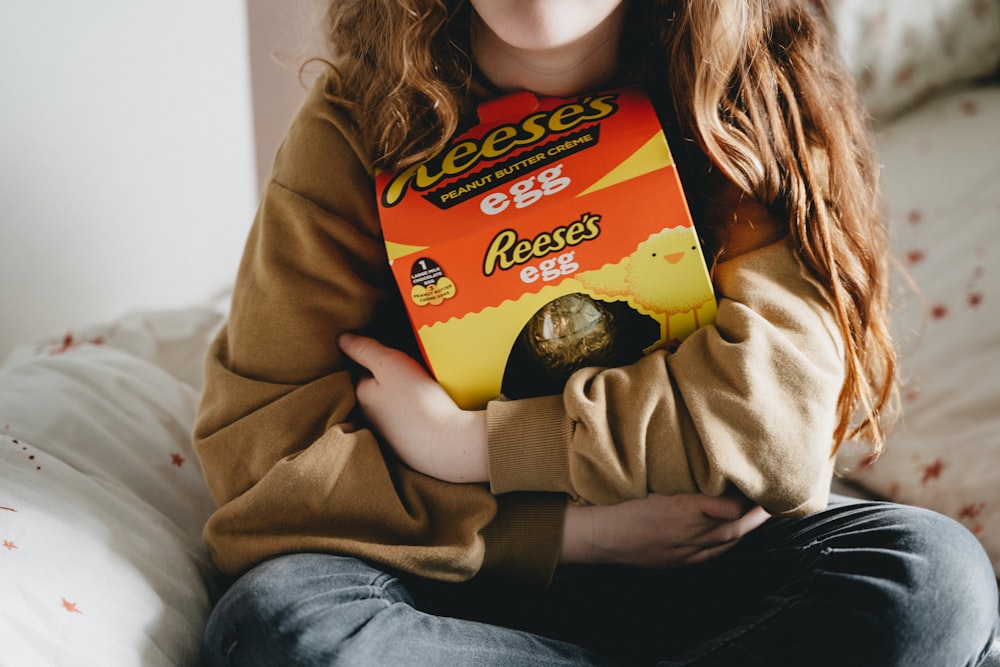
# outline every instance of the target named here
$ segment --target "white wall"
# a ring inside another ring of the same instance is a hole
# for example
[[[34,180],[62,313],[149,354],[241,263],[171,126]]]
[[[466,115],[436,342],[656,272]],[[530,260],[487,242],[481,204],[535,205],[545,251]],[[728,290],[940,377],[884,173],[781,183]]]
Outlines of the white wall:
[[[16,343],[102,321],[132,309],[183,306],[209,297],[230,284],[256,204],[257,191],[251,105],[246,6],[243,0],[89,0],[0,1],[0,359]]]
[[[316,68],[308,68],[300,80],[299,67],[305,57],[323,53],[320,29],[324,7],[322,0],[247,0],[250,47],[250,58],[258,182],[263,183],[270,173],[274,156],[287,128],[305,93],[305,88]]]

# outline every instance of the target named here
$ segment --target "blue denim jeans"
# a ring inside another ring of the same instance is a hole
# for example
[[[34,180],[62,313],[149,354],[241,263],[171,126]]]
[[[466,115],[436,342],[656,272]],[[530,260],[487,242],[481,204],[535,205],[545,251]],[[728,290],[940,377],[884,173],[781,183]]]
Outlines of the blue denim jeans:
[[[974,537],[962,525],[930,511],[901,505],[835,500],[827,510],[806,518],[772,518],[724,555],[708,563],[660,571],[621,567],[585,566],[560,568],[548,590],[540,590],[482,576],[464,584],[445,584],[387,571],[350,557],[318,554],[287,555],[262,563],[235,582],[214,610],[204,636],[203,657],[205,665],[316,665],[437,667],[575,665],[741,666],[972,667],[984,660],[997,626],[997,586],[989,560]]]

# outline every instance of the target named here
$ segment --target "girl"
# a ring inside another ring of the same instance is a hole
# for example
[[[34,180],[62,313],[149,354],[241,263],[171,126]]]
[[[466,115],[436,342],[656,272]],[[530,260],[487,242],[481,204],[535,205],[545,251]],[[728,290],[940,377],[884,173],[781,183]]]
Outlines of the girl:
[[[892,394],[894,359],[886,321],[886,243],[878,218],[877,166],[852,85],[839,62],[824,6],[805,0],[332,0],[326,25],[335,61],[315,85],[280,149],[241,263],[230,318],[212,347],[194,440],[218,508],[204,531],[218,567],[238,578],[214,611],[204,640],[206,664],[481,665],[977,665],[991,642],[997,607],[995,579],[980,545],[958,524],[926,510],[829,498],[833,454],[851,436],[881,444],[880,417]],[[626,84],[642,86],[659,109],[699,231],[711,253],[719,316],[671,353],[656,352],[625,368],[579,370],[559,396],[493,402],[483,411],[461,411],[416,361],[416,346],[381,243],[372,171],[407,167],[439,150],[480,102],[513,89],[560,96]],[[371,371],[354,385],[348,359]]]

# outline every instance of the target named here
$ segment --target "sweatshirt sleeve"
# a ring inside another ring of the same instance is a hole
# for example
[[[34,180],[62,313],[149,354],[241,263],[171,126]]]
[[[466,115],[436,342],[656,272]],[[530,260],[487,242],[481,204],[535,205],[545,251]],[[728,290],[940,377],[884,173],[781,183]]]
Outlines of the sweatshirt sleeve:
[[[340,333],[350,330],[377,336],[389,345],[407,339],[410,329],[389,272],[379,227],[371,173],[354,141],[351,123],[327,101],[320,85],[309,96],[283,143],[249,235],[234,289],[231,312],[205,360],[205,387],[195,427],[194,443],[210,490],[218,506],[203,531],[218,568],[236,575],[268,557],[286,552],[315,551],[353,555],[393,568],[444,580],[465,580],[484,568],[545,582],[557,563],[565,495],[560,493],[523,493],[496,499],[484,485],[454,485],[417,474],[398,461],[356,417],[354,386],[349,368],[336,343]]]
[[[672,354],[656,352],[627,367],[582,369],[572,376],[561,396],[493,402],[488,406],[488,437],[491,486],[494,492],[533,490],[564,491],[579,503],[612,504],[652,493],[669,494],[699,492],[716,495],[736,489],[774,514],[800,514],[818,510],[826,505],[832,471],[832,448],[838,398],[843,379],[842,341],[827,294],[801,265],[788,237],[757,244],[717,264],[713,277],[720,306],[715,323],[697,330]]]

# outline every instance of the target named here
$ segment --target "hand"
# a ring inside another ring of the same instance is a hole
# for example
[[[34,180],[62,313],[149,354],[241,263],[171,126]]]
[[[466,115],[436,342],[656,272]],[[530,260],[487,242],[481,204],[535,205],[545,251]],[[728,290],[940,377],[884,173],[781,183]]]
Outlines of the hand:
[[[384,346],[372,338],[351,334],[343,334],[338,342],[345,354],[372,373],[357,383],[356,390],[358,401],[367,419],[404,463],[418,471],[445,481],[460,483],[485,482],[489,479],[485,411],[465,411],[460,409],[440,385],[430,377],[419,363],[404,353]]]
[[[718,556],[736,544],[738,540],[768,519],[768,513],[739,496],[714,497],[700,494],[682,494],[672,496],[654,495],[612,506],[568,506],[564,527],[561,561],[567,563],[590,563],[619,564],[653,568],[667,568],[698,563]]]

